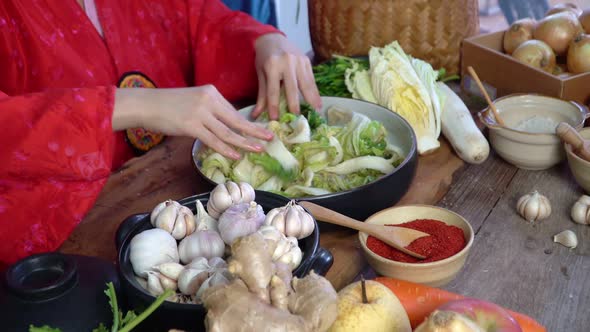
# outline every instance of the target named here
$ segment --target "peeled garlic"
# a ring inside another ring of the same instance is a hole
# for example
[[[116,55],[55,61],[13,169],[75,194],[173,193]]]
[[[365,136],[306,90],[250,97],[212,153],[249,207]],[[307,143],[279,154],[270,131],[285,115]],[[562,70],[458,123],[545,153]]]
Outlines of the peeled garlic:
[[[226,183],[219,184],[211,191],[209,199],[207,203],[207,210],[210,216],[217,219],[226,209],[235,204],[240,203],[248,203],[254,201],[255,197],[255,192],[253,187],[249,184],[244,182],[236,183],[228,180]]]
[[[180,240],[194,232],[196,228],[196,222],[191,210],[175,201],[171,200],[166,200],[155,207],[150,216],[150,221],[153,226],[164,230],[171,234],[176,240]]]
[[[290,236],[299,239],[305,238],[311,234],[315,227],[314,221],[312,216],[293,200],[291,200],[287,205],[270,210],[266,216],[264,224],[267,225],[273,225],[282,233],[289,237]]]
[[[582,195],[575,203],[572,207],[571,212],[571,217],[574,222],[581,224],[590,224],[590,196]]]
[[[578,242],[576,234],[573,231],[569,230],[565,230],[554,236],[553,239],[554,242],[559,243],[569,248],[574,248],[577,246]]]
[[[532,192],[523,196],[518,200],[516,207],[518,212],[523,218],[529,222],[533,222],[541,220],[547,218],[551,213],[551,206],[549,201],[544,195],[539,194],[536,190]]]
[[[220,235],[216,232],[212,230],[201,230],[203,231],[198,231],[183,239],[180,243],[178,247],[180,261],[186,265],[198,257],[204,257],[208,259],[214,257],[222,257],[225,251],[225,244]]]

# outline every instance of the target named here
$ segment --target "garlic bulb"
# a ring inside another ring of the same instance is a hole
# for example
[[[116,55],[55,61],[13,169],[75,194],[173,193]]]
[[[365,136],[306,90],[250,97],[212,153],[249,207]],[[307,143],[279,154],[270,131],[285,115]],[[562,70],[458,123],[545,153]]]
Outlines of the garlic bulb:
[[[208,260],[203,257],[199,257],[185,267],[183,271],[180,273],[178,281],[178,288],[184,295],[194,295],[202,293],[202,291],[210,286],[223,282],[219,275],[214,280],[209,280],[215,273],[219,273],[225,276],[229,276],[227,269],[227,263],[221,258],[215,257]],[[229,282],[229,278],[225,279]]]
[[[544,196],[540,194],[536,191],[530,193],[523,196],[517,201],[517,205],[516,207],[518,212],[523,218],[529,222],[533,222],[541,220],[547,218],[551,213],[551,206],[549,200]]]
[[[236,238],[256,232],[264,222],[265,216],[262,207],[252,200],[250,203],[240,203],[233,205],[227,209],[223,213],[219,218],[218,225],[221,237],[226,244],[231,245]]]
[[[166,200],[155,207],[150,216],[151,224],[155,227],[160,228],[170,233],[175,239],[180,240],[194,232],[196,228],[196,222],[191,210],[175,201],[171,200]]]
[[[255,200],[255,192],[253,188],[250,184],[243,182],[237,183],[229,181],[225,183],[217,185],[210,193],[210,197],[207,203],[207,210],[210,216],[214,218],[219,218],[226,209],[235,204],[242,203],[247,203]]]
[[[200,200],[196,200],[196,213],[195,218],[196,216],[197,231],[202,230],[212,230],[219,233],[217,222],[217,220],[213,218],[208,214]]]
[[[214,257],[222,257],[225,250],[225,244],[224,242],[218,233],[212,230],[201,230],[203,231],[198,231],[183,239],[178,246],[180,261],[185,264],[192,262],[196,257],[204,257],[208,259]]]
[[[581,224],[590,224],[590,196],[582,195],[575,203],[572,207],[571,212],[571,217],[574,222]]]
[[[285,206],[270,210],[266,216],[265,225],[273,225],[282,233],[289,237],[291,236],[300,239],[307,237],[314,231],[315,224],[312,216],[293,200],[292,200]]]
[[[287,237],[283,234],[275,227],[271,225],[263,225],[258,231],[265,239],[265,240],[274,242],[274,248],[272,259],[275,262],[281,262],[289,266],[292,271],[298,267],[301,262],[303,254],[298,245],[298,240],[294,237]]]
[[[553,239],[554,242],[559,243],[569,248],[574,248],[577,246],[578,242],[576,234],[573,231],[569,230],[565,230],[554,236]]]
[[[171,262],[179,263],[179,257],[176,240],[167,232],[159,228],[154,228],[142,232],[134,236],[130,243],[130,261],[136,275],[144,278],[148,278],[148,271],[157,266],[164,263]]]

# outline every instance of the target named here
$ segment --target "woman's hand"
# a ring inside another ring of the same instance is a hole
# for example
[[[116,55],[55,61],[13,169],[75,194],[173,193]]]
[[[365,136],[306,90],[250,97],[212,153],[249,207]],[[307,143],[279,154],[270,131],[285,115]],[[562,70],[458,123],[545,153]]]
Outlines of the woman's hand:
[[[112,126],[115,131],[130,128],[140,127],[171,136],[186,136],[200,139],[205,144],[228,158],[237,159],[241,157],[234,147],[256,152],[262,151],[263,147],[254,141],[243,136],[249,136],[266,140],[272,139],[273,133],[249,121],[242,115],[211,85],[197,87],[166,89],[149,89],[135,88],[117,89],[112,121]]]
[[[256,66],[259,84],[258,96],[256,106],[252,114],[255,117],[259,116],[263,111],[267,110],[271,119],[278,119],[278,107],[280,94],[281,80],[284,86],[287,101],[290,112],[299,114],[299,92],[300,90],[305,100],[313,107],[317,109],[321,107],[321,99],[315,81],[309,58],[303,54],[281,34],[268,34],[260,37],[256,40]]]

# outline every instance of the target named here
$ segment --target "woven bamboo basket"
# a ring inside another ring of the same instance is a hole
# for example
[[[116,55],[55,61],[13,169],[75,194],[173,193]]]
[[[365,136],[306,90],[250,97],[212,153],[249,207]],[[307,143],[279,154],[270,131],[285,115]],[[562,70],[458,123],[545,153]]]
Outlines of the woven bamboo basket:
[[[435,69],[444,68],[450,73],[459,73],[460,52],[461,42],[466,38],[479,33],[478,0],[308,0],[309,24],[312,44],[316,60],[320,61],[328,59],[334,54],[350,56],[366,56],[371,46],[383,46],[397,40],[406,53],[429,62]]]

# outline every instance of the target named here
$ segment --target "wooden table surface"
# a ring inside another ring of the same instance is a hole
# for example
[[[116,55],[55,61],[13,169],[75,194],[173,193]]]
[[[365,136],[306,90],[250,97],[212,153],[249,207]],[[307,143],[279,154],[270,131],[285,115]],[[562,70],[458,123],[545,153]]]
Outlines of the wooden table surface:
[[[509,165],[492,152],[488,160],[480,165],[466,165],[453,154],[443,137],[441,150],[432,156],[420,157],[418,173],[409,192],[399,204],[424,203],[445,207],[462,215],[470,222],[476,233],[474,243],[465,266],[456,279],[442,288],[467,296],[481,298],[534,317],[550,331],[590,331],[590,277],[590,227],[573,223],[569,216],[570,207],[583,192],[573,179],[566,162],[547,171],[524,171]],[[192,166],[190,152],[192,140],[184,138],[169,138],[166,142],[146,155],[129,161],[123,168],[112,175],[93,208],[62,247],[61,252],[84,254],[115,260],[114,234],[120,222],[132,214],[150,211],[156,204],[168,198],[178,199],[211,190],[212,186],[200,178]],[[331,251],[336,261],[326,276],[337,290],[357,279],[361,273],[367,278],[375,275],[363,257],[354,231],[331,230],[321,234],[321,246]],[[528,224],[514,212],[516,201],[521,195],[536,189],[551,200],[553,212],[549,218],[536,224]],[[578,235],[579,246],[571,250],[553,242],[551,237],[564,229],[571,229]],[[471,108],[477,111],[482,105]]]

